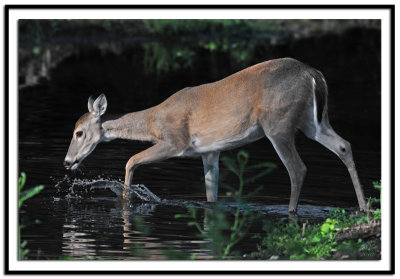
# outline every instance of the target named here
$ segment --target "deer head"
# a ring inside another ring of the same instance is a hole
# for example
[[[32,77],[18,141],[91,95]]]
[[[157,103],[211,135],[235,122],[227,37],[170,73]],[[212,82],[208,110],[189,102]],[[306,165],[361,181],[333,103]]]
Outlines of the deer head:
[[[78,168],[80,164],[95,148],[102,139],[101,116],[105,113],[107,106],[107,101],[105,95],[102,94],[94,101],[91,96],[88,101],[88,108],[89,112],[82,115],[76,123],[71,142],[66,156],[64,161],[64,165],[67,170],[74,170]]]

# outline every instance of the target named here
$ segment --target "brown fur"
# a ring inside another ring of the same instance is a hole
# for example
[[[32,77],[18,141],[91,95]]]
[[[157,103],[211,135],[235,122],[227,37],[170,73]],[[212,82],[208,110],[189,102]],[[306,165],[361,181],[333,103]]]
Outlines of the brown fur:
[[[297,77],[303,75],[302,70],[312,69],[294,59],[280,59],[264,62],[250,67],[219,81],[194,87],[184,89],[176,93],[159,105],[149,110],[150,117],[153,121],[150,130],[155,138],[161,141],[170,139],[180,144],[182,148],[190,143],[191,136],[195,136],[202,139],[204,144],[210,144],[216,141],[228,139],[245,131],[248,127],[263,122],[269,123],[281,118],[299,119],[303,118],[302,111],[294,109],[305,102],[310,102],[312,98],[312,92],[308,92],[309,96],[303,96],[302,91],[295,90],[299,86],[311,86],[299,84],[304,80],[293,79],[293,76]],[[304,82],[311,84],[311,79]],[[297,126],[295,121],[292,125]]]
[[[100,116],[106,111],[107,101],[104,95],[100,95],[95,101],[89,97],[88,108],[94,113],[87,113],[78,120],[76,128],[86,129],[80,138],[73,138],[65,161],[68,168],[72,164],[74,169],[94,148],[98,142],[120,138],[153,142],[154,146],[131,157],[126,165],[124,196],[127,189],[132,183],[133,171],[138,166],[178,156],[201,156],[203,160],[207,200],[216,202],[218,189],[218,163],[220,151],[235,148],[265,136],[271,141],[288,171],[291,182],[291,192],[289,211],[296,211],[301,188],[306,171],[306,168],[295,148],[294,137],[296,130],[300,129],[310,138],[318,141],[340,157],[349,170],[361,209],[366,211],[367,207],[352,156],[350,144],[337,135],[330,125],[327,114],[327,86],[321,73],[314,69],[296,60],[289,58],[282,58],[257,64],[218,81],[193,87],[182,89],[157,106],[139,112],[129,113],[117,119],[101,121]]]
[[[75,130],[81,125],[86,122],[90,114],[90,112],[86,113],[80,117],[76,123],[75,128]]]

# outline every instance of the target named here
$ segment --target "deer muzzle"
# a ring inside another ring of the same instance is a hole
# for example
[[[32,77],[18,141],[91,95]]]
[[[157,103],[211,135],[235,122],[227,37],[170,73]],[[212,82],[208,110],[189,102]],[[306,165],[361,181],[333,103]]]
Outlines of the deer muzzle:
[[[64,167],[68,170],[72,170],[76,169],[79,165],[79,160],[76,160],[72,162],[71,160],[65,159],[65,161],[63,163]]]

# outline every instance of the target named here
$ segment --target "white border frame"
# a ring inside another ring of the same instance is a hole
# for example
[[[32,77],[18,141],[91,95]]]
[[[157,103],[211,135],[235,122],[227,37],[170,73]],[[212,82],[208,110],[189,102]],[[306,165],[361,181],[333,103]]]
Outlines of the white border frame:
[[[167,13],[162,9],[114,9],[108,10],[102,9],[84,10],[70,9],[63,10],[59,9],[10,9],[9,14],[9,105],[9,185],[4,185],[9,187],[9,240],[10,244],[9,263],[10,271],[55,271],[66,270],[85,271],[89,270],[96,271],[144,271],[173,270],[188,271],[199,270],[214,271],[219,270],[240,271],[325,271],[329,270],[354,271],[390,271],[390,252],[389,233],[391,228],[390,223],[390,202],[389,189],[391,184],[390,173],[390,89],[390,10],[352,9],[348,10],[304,9],[299,10],[295,9],[251,9],[237,10],[233,9],[199,10],[184,9],[174,10],[169,9]],[[18,132],[17,114],[18,110],[18,74],[17,19],[60,19],[64,18],[75,19],[112,19],[116,18],[137,19],[149,18],[153,19],[170,18],[182,19],[187,18],[229,19],[236,18],[256,19],[260,18],[281,19],[322,19],[326,18],[335,19],[381,19],[382,35],[382,176],[382,199],[387,202],[382,203],[382,261],[273,261],[185,261],[184,263],[177,261],[107,261],[107,265],[100,261],[52,261],[50,265],[48,261],[17,261],[17,244],[17,189],[15,180],[18,176],[17,170]]]

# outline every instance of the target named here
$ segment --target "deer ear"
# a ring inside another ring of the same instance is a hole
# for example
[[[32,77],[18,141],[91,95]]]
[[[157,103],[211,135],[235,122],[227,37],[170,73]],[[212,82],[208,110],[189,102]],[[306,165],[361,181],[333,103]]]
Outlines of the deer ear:
[[[88,110],[89,112],[93,112],[93,105],[94,101],[93,96],[90,96],[88,100]]]
[[[99,117],[105,113],[107,106],[107,102],[106,98],[104,94],[102,94],[94,101],[93,106],[93,114],[94,114],[98,117]]]

